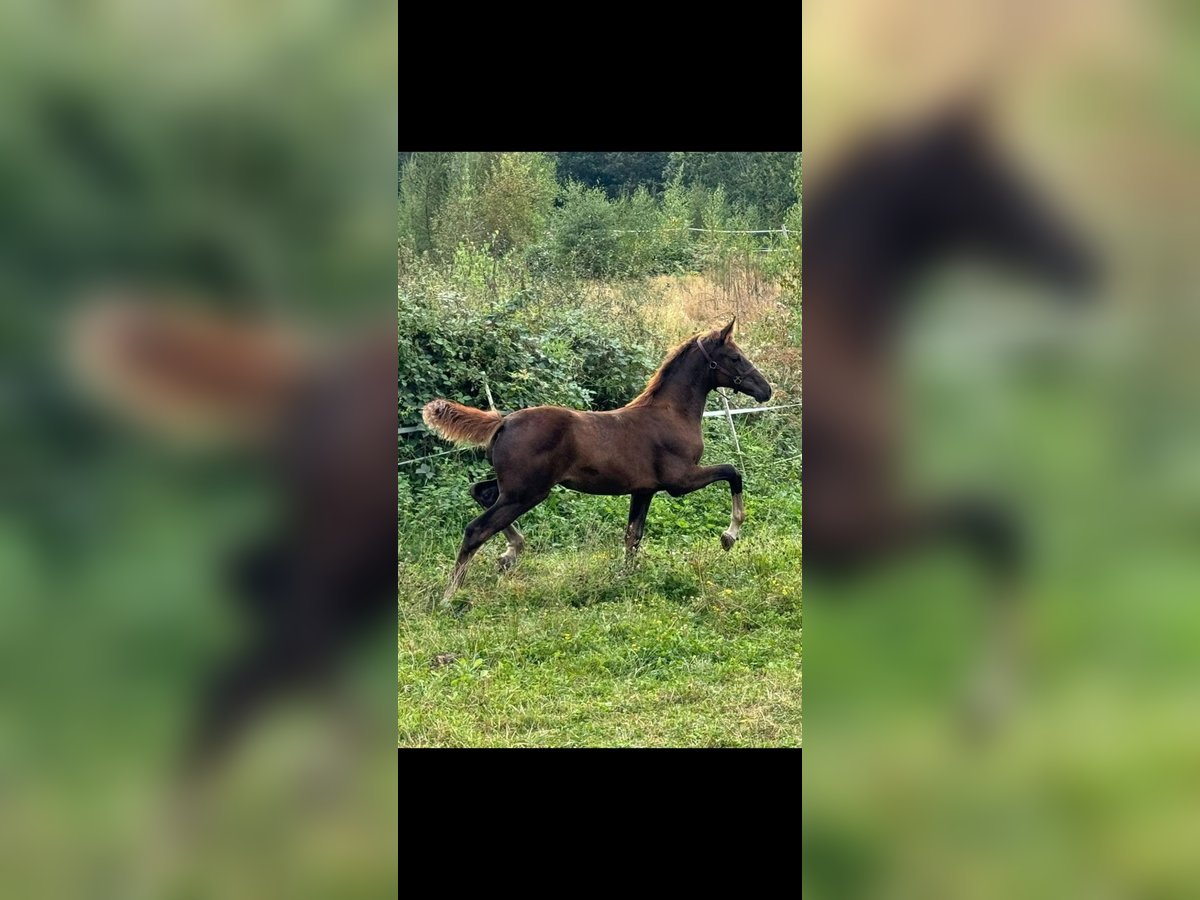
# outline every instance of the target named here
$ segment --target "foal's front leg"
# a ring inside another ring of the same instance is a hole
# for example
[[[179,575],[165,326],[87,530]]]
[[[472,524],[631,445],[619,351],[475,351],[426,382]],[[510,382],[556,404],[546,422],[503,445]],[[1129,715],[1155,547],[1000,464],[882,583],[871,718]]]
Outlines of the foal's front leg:
[[[730,526],[721,536],[722,547],[726,550],[730,550],[740,535],[740,529],[745,517],[742,493],[742,476],[733,465],[719,465],[704,467],[695,467],[668,486],[667,490],[673,496],[682,496],[719,481],[729,482],[732,498],[732,510]]]
[[[739,536],[741,526],[745,518],[742,492],[740,488],[735,489],[731,487],[732,495],[732,509],[730,526],[721,536],[722,547],[727,551],[731,549]]]

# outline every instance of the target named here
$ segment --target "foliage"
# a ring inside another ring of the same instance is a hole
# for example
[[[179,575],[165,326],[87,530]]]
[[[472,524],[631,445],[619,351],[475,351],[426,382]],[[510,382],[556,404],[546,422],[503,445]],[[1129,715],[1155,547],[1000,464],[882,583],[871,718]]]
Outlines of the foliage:
[[[615,201],[609,201],[601,190],[573,182],[563,188],[561,204],[555,211],[542,251],[543,268],[588,278],[630,278],[686,270],[694,260],[689,231],[690,214],[680,185],[669,186],[660,202],[642,187]]]
[[[548,240],[551,258],[558,269],[598,278],[618,275],[626,264],[621,255],[622,242],[617,234],[619,219],[617,206],[609,202],[603,191],[597,188],[588,188],[577,182],[571,182],[563,189],[561,205],[555,211]]]
[[[547,155],[535,153],[513,153],[485,154],[461,154],[453,171],[450,195],[438,218],[438,249],[444,255],[464,240],[478,247],[486,245],[497,256],[528,246],[539,237],[557,193],[553,162]]]
[[[435,237],[435,223],[447,194],[450,176],[450,153],[415,153],[410,155],[405,164],[400,167],[398,192],[399,200],[399,219],[401,226],[401,241],[419,254],[433,249]]]
[[[695,264],[690,230],[693,220],[689,192],[680,175],[668,182],[662,195],[660,218],[660,232],[662,236],[660,255],[666,271],[689,271]]]
[[[745,210],[757,210],[750,220],[759,228],[777,227],[787,211],[798,199],[792,177],[795,161],[799,154],[794,152],[686,152],[671,153],[665,172],[667,180],[681,176],[685,184],[698,186],[708,191],[722,186],[733,206]]]
[[[454,289],[434,287],[433,291],[401,290],[398,305],[398,397],[400,422],[418,421],[420,407],[438,395],[486,409],[485,379],[499,408],[514,409],[543,404],[556,404],[582,408],[616,408],[636,394],[657,361],[636,326],[622,326],[620,320],[579,309],[558,294],[534,288],[496,303],[474,303]]]
[[[401,225],[400,243],[416,254],[433,252],[447,260],[463,241],[477,247],[485,246],[496,256],[526,247],[539,237],[557,193],[552,157],[537,153],[425,153],[410,153],[399,172],[399,218]]]
[[[402,267],[427,254],[444,264],[455,260],[464,247],[521,265],[535,275],[574,278],[627,279],[723,266],[722,278],[728,278],[734,261],[740,270],[769,269],[772,261],[756,257],[776,239],[770,232],[787,219],[790,231],[798,231],[799,153],[560,154],[471,152],[406,154],[399,166],[399,216],[398,255]],[[661,164],[654,179],[647,176],[649,166]],[[758,235],[720,233],[761,231]]]
[[[788,211],[784,218],[783,227],[785,233],[773,235],[761,266],[764,275],[778,282],[785,300],[799,310],[802,294],[802,159],[797,153],[793,173],[793,183],[797,201]]]

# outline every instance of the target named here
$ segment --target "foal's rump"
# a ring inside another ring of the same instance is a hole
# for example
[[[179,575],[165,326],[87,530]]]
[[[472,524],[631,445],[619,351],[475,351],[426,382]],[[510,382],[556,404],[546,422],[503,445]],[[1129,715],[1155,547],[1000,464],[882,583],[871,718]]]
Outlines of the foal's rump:
[[[540,489],[543,481],[553,485],[561,473],[561,463],[569,457],[569,446],[573,446],[572,427],[582,414],[565,408],[545,406],[520,410],[505,416],[498,412],[481,410],[439,398],[428,403],[423,410],[423,419],[430,430],[443,439],[462,445],[486,448],[489,461],[495,466],[500,487],[507,492],[524,493],[529,489]]]
[[[539,492],[557,482],[573,455],[576,446],[575,433],[577,424],[583,414],[563,407],[541,406],[520,410],[507,416],[493,437],[489,455],[503,489]]]

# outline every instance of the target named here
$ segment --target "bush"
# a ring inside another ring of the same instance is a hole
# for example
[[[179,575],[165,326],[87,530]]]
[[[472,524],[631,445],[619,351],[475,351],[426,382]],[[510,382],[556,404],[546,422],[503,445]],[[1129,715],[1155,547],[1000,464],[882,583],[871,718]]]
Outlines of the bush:
[[[563,189],[562,202],[552,218],[548,240],[551,249],[550,254],[559,269],[590,277],[599,278],[619,275],[624,265],[619,237],[617,207],[609,202],[603,191],[597,188],[587,188],[576,182],[571,182]]]
[[[432,282],[400,291],[398,307],[398,410],[401,424],[418,422],[422,405],[439,396],[485,409],[487,405],[485,378],[498,408],[509,410],[547,404],[584,408],[617,408],[638,393],[659,360],[634,322],[583,311],[557,296],[544,297],[545,287],[515,293],[503,302],[484,304]]]
[[[500,256],[529,246],[541,236],[557,193],[553,162],[547,155],[538,153],[501,153],[497,154],[459,154],[452,167],[450,196],[437,217],[437,247],[442,257],[448,257],[463,242],[478,247],[487,246],[493,255]]]
[[[546,241],[529,254],[530,263],[537,271],[566,273],[587,278],[632,278],[678,271],[691,267],[692,257],[688,230],[689,212],[679,184],[665,194],[662,206],[644,187],[615,201],[609,201],[602,190],[571,183],[563,191],[562,202],[552,219]]]

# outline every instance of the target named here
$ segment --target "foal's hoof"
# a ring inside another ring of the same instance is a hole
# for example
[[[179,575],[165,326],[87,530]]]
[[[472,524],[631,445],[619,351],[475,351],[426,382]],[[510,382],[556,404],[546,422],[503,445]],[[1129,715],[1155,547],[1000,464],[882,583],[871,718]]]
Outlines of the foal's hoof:
[[[508,556],[507,554],[499,557],[497,563],[499,573],[504,573],[510,571],[516,566],[517,560],[516,556]]]
[[[727,551],[733,547],[737,539],[738,538],[727,531],[721,534],[721,541],[723,549]]]

